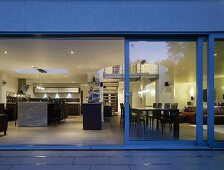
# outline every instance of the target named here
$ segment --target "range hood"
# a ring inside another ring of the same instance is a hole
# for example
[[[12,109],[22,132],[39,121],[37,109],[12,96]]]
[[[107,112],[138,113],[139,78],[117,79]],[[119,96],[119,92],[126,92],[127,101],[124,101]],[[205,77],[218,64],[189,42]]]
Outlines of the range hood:
[[[25,95],[27,92],[30,86],[28,85],[26,85],[26,79],[18,79],[18,90],[17,94],[21,95]]]

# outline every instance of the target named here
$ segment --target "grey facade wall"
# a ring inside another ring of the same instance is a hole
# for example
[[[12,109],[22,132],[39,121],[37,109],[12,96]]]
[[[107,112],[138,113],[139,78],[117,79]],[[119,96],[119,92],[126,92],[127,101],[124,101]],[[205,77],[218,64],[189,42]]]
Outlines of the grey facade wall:
[[[99,32],[179,32],[197,32],[224,31],[224,0],[147,0],[67,0],[0,0],[0,33],[7,32]]]

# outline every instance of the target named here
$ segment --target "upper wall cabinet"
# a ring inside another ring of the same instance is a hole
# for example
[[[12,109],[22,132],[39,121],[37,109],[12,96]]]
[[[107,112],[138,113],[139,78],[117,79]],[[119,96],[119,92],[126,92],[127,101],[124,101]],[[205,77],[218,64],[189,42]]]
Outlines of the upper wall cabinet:
[[[34,88],[34,93],[79,93],[80,91],[81,90],[77,87],[73,88],[53,88],[47,87],[43,89]]]

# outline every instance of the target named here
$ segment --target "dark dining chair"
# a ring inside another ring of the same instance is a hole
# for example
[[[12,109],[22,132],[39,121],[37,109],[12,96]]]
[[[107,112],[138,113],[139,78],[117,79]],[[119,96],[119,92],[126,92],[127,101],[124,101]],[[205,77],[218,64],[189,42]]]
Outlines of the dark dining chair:
[[[142,112],[138,110],[132,109],[129,107],[130,109],[130,114],[129,118],[130,122],[130,125],[133,124],[135,125],[133,126],[138,128],[140,124],[141,125],[143,124],[144,131],[145,133],[145,129],[146,123],[145,118],[142,113]]]
[[[123,127],[124,129],[125,119],[125,107],[123,103],[120,103],[121,111],[120,125],[121,123]],[[132,111],[130,106],[129,104],[129,108],[130,116],[129,115],[130,124],[130,126],[132,122],[135,123],[136,122],[135,119],[136,119],[135,116],[132,115]]]
[[[157,110],[156,111],[152,111],[152,115],[150,124],[153,129],[154,125],[154,120],[156,120],[157,124],[156,122],[157,131],[159,127],[158,121],[161,116],[161,111]],[[153,108],[156,108],[161,109],[162,107],[162,103],[156,103],[156,107]]]
[[[169,111],[164,111],[164,113],[160,120],[162,128],[162,134],[163,132],[164,127],[165,129],[165,124],[168,123],[169,125],[170,132],[172,130],[173,124],[176,118],[176,111],[175,111],[178,107],[178,103],[173,103],[171,104],[167,104],[166,107],[168,109],[172,109]]]
[[[145,132],[145,121],[144,117],[138,115],[142,115],[139,113],[137,113],[137,111],[133,109],[132,110],[129,104],[129,118],[130,126],[138,127],[139,125],[143,124],[144,130]],[[124,105],[122,105],[123,115],[123,126],[124,128],[125,118],[125,109]],[[135,113],[137,114],[134,114]]]
[[[122,103],[120,103],[121,116],[120,117],[120,126],[123,124],[124,120],[124,104]]]
[[[148,120],[149,117],[150,124],[150,126],[151,126],[153,118],[153,112],[152,112],[148,115],[148,119],[147,117],[146,120]],[[153,103],[153,108],[156,108],[157,107],[157,103]],[[147,123],[148,123],[149,122],[147,122]]]
[[[150,115],[149,114],[150,126],[153,126],[153,122],[155,118],[155,114],[152,113],[156,111],[152,111]],[[157,108],[157,103],[153,103],[153,108]],[[148,122],[147,121],[147,123],[148,123]]]
[[[162,103],[158,103],[157,106],[157,108],[162,108]]]

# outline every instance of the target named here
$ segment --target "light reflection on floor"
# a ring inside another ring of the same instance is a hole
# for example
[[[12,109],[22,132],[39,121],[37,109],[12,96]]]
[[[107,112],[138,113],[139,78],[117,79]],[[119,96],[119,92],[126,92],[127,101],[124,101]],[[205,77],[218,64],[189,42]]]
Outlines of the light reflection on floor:
[[[1,133],[0,138],[0,144],[10,145],[11,144],[47,144],[84,145],[108,145],[106,144],[114,145],[119,144],[124,144],[124,130],[119,121],[121,117],[115,116],[111,118],[107,118],[103,124],[103,130],[83,130],[82,117],[80,116],[71,116],[56,126],[52,125],[48,127],[15,127],[14,122],[9,122],[9,128],[8,126],[7,136],[3,136],[3,133]],[[196,127],[197,126],[185,123],[180,123],[180,134],[178,139],[173,137],[172,131],[170,131],[168,125],[166,127],[163,133],[161,132],[161,128],[157,131],[155,127],[152,130],[152,127],[146,127],[145,133],[142,127],[138,128],[132,125],[130,128],[130,139],[133,140],[191,140],[196,141]],[[224,139],[224,135],[220,133],[215,133],[216,139]],[[204,139],[206,139],[207,132],[208,131],[204,130]]]
[[[1,132],[0,140],[0,144],[8,144],[6,145],[13,144],[58,144],[79,145],[112,144],[123,144],[123,130],[120,126],[119,119],[118,115],[111,118],[106,119],[102,130],[83,130],[82,116],[72,116],[63,121],[56,126],[52,125],[48,127],[15,127],[14,122],[9,122],[8,127],[7,135],[5,137]]]

